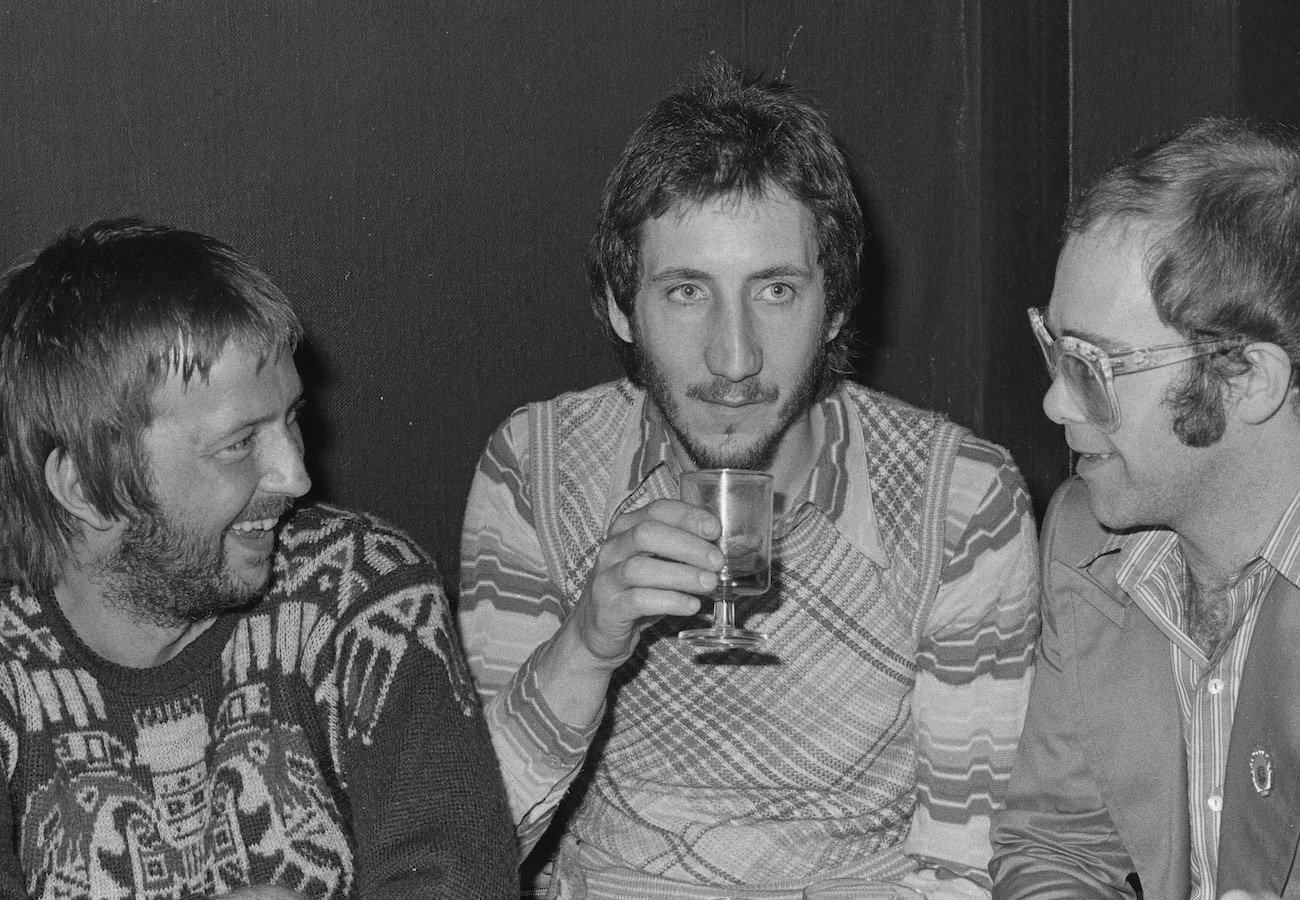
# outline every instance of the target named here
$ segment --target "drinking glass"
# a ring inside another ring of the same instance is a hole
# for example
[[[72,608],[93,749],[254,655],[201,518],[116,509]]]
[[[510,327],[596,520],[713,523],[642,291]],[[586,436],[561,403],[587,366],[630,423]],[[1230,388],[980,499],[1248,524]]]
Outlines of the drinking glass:
[[[682,500],[712,511],[719,519],[723,528],[717,544],[725,557],[714,594],[713,627],[680,632],[678,639],[701,650],[718,650],[760,647],[767,641],[767,635],[736,626],[734,602],[736,598],[764,594],[770,587],[773,492],[772,477],[766,473],[740,469],[711,469],[684,473],[679,479],[679,495]]]
[[[852,878],[840,878],[818,882],[805,888],[802,895],[807,900],[925,900],[925,895],[919,891],[898,883]]]

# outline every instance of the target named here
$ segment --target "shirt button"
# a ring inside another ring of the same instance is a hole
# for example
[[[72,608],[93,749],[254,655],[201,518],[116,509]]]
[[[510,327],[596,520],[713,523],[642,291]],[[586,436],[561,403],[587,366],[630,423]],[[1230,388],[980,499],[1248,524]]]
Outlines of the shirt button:
[[[1221,811],[1223,803],[1222,802],[1222,797],[1218,794],[1211,794],[1207,800],[1207,804],[1211,810],[1217,813]]]
[[[1221,693],[1224,688],[1224,682],[1221,678],[1214,677],[1209,680],[1207,688],[1210,694],[1217,695]]]

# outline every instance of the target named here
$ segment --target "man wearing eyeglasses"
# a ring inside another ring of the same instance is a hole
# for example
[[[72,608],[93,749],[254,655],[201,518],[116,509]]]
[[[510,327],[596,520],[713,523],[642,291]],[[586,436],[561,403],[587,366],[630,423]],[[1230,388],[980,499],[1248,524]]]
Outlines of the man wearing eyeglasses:
[[[1077,457],[1077,474],[1056,493],[1043,530],[1045,596],[1037,675],[1005,812],[995,822],[994,898],[1133,897],[1198,900],[1300,897],[1300,873],[1294,870],[1300,822],[1300,406],[1293,370],[1300,357],[1300,139],[1293,133],[1223,120],[1199,122],[1101,176],[1071,208],[1050,305],[1029,315],[1053,380],[1043,403]]]

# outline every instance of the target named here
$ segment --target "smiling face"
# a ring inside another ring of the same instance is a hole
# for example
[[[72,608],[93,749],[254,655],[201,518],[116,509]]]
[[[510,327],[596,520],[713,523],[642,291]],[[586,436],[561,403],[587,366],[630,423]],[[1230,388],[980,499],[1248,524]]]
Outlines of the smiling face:
[[[206,382],[196,376],[187,384],[172,374],[153,395],[155,418],[140,439],[149,467],[154,509],[128,522],[117,545],[102,564],[108,602],[154,624],[167,625],[198,621],[255,599],[265,588],[270,574],[276,526],[293,501],[311,486],[302,463],[303,448],[297,418],[302,385],[291,356],[286,351],[258,368],[258,355],[234,343],[227,347],[212,367]]]
[[[1175,436],[1169,396],[1186,377],[1188,362],[1115,377],[1114,387],[1121,414],[1119,429],[1107,435],[1089,422],[1082,408],[1059,378],[1053,382],[1042,403],[1050,419],[1065,426],[1067,443],[1079,456],[1077,471],[1088,485],[1093,511],[1104,525],[1118,529],[1143,526],[1167,526],[1181,532],[1191,520],[1212,513],[1233,456],[1223,443],[1200,449],[1186,446]],[[1061,254],[1046,322],[1053,336],[1073,335],[1110,352],[1181,342],[1187,339],[1158,318],[1142,263],[1148,247],[1147,232],[1136,226],[1113,226],[1070,236]]]
[[[809,414],[827,344],[838,332],[841,321],[825,322],[825,298],[814,223],[810,211],[783,191],[772,187],[764,197],[720,196],[701,203],[679,203],[641,229],[641,277],[631,321],[609,300],[611,323],[621,339],[635,345],[643,380],[666,420],[687,467],[769,468],[811,449]]]

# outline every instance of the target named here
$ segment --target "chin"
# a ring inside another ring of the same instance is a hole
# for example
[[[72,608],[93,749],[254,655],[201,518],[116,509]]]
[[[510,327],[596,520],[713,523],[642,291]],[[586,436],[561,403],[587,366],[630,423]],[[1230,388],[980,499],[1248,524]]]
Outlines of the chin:
[[[755,470],[763,470],[769,466],[775,454],[777,442],[758,439],[749,439],[744,445],[732,438],[725,438],[719,443],[712,445],[692,440],[683,442],[689,455],[696,466],[702,469],[718,469],[725,468]]]
[[[1088,484],[1090,508],[1099,523],[1111,531],[1119,531],[1141,527],[1145,524],[1139,521],[1135,511],[1131,509],[1133,503],[1125,501],[1129,498],[1108,497],[1105,491],[1100,491],[1091,484]]]
[[[270,581],[271,571],[271,564],[269,560],[263,564],[257,565],[244,565],[228,566],[226,570],[226,577],[229,583],[241,593],[250,596],[258,595],[265,591]]]
[[[271,579],[273,556],[250,555],[227,552],[222,572],[223,579],[232,593],[248,600],[265,593]]]

